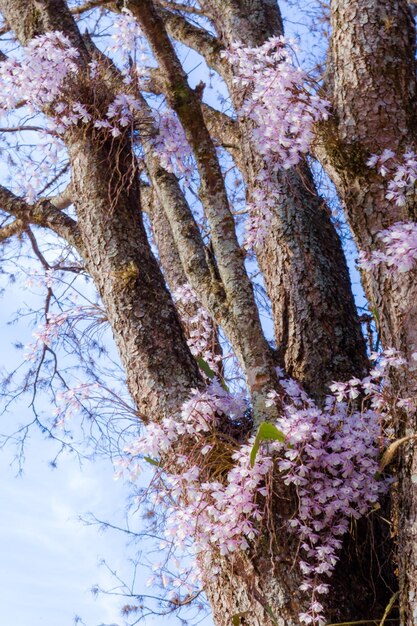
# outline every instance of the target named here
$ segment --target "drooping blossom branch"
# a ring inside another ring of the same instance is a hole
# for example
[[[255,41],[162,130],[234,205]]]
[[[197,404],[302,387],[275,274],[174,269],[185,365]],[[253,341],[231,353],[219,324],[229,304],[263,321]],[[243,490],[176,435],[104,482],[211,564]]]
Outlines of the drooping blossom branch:
[[[0,110],[4,113],[12,110],[23,101],[30,112],[47,114],[49,123],[37,130],[48,140],[40,143],[45,157],[39,165],[28,159],[25,167],[20,169],[14,178],[20,192],[24,193],[28,202],[32,203],[37,199],[39,191],[45,184],[47,177],[52,171],[58,160],[58,153],[64,149],[61,138],[72,127],[79,124],[93,124],[97,131],[104,131],[115,138],[127,131],[132,132],[133,120],[137,119],[140,106],[137,100],[128,90],[133,88],[125,87],[125,91],[117,93],[105,111],[99,110],[91,102],[85,103],[79,101],[80,94],[74,86],[78,79],[77,64],[79,53],[64,34],[57,31],[33,38],[23,50],[22,60],[8,59],[0,64],[0,85],[5,96]],[[137,39],[140,29],[135,19],[128,13],[123,13],[120,19],[119,29],[116,49],[129,38]],[[97,60],[92,60],[85,69],[90,85],[101,81],[104,69]],[[146,69],[142,62],[133,71],[130,66],[123,69],[123,83],[132,83],[133,77],[138,78],[138,67]]]
[[[70,40],[63,34],[57,31],[33,38],[23,50],[23,60],[9,59],[0,63],[0,85],[2,93],[1,110],[6,112],[15,108],[19,102],[24,101],[35,110],[38,111],[54,102],[61,93],[63,83],[68,76],[76,73],[77,69],[76,59],[80,56],[78,52],[71,44]]]
[[[264,169],[258,174],[259,187],[255,189],[248,205],[250,216],[247,228],[247,246],[252,247],[261,244],[270,222],[275,201],[282,193],[281,187],[277,184],[275,174],[281,170],[286,170],[298,164],[308,152],[314,135],[314,126],[317,122],[328,118],[330,104],[315,93],[308,84],[308,77],[302,69],[294,64],[291,54],[291,42],[282,37],[272,37],[259,47],[251,48],[247,47],[241,42],[234,43],[228,51],[221,54],[233,66],[235,88],[242,90],[243,103],[237,113],[239,117],[250,119],[253,125],[252,138],[257,151],[263,157]]]
[[[417,258],[417,223],[412,221],[406,222],[398,221],[377,234],[377,240],[381,243],[380,248],[369,253],[361,251],[359,257],[359,266],[365,270],[370,270],[382,263],[386,264],[391,271],[406,272],[414,268]],[[399,207],[404,207],[409,202],[415,202],[417,175],[417,156],[414,151],[408,150],[399,158],[393,150],[386,149],[380,154],[372,154],[366,163],[370,168],[374,168],[387,182],[385,196],[387,200],[392,201]]]
[[[222,355],[214,349],[218,344],[217,329],[210,316],[198,300],[195,293],[189,284],[185,284],[178,288],[173,295],[176,306],[179,311],[182,322],[186,328],[187,342],[193,355],[197,358],[202,358],[219,377],[220,374],[219,368],[221,361]]]
[[[272,474],[274,465],[278,467],[285,484],[295,489],[298,504],[288,528],[300,537],[300,566],[304,579],[300,588],[311,596],[309,609],[300,615],[300,622],[318,626],[324,624],[322,596],[330,591],[328,579],[334,571],[343,537],[348,531],[351,518],[357,519],[370,512],[391,481],[378,478],[379,458],[386,441],[384,429],[391,411],[415,410],[415,402],[408,398],[399,399],[398,390],[391,390],[386,378],[392,368],[404,368],[405,362],[396,350],[387,350],[381,355],[371,355],[376,364],[367,377],[334,384],[323,408],[319,408],[294,381],[279,373],[285,396],[282,414],[274,424],[285,435],[285,441],[263,441],[253,463],[254,436],[247,435],[243,440],[235,437],[249,417],[247,404],[242,396],[232,396],[215,381],[203,392],[196,392],[184,406],[180,419],[167,418],[147,428],[147,433],[131,444],[126,450],[137,470],[143,457],[159,464],[152,497],[154,503],[165,508],[167,518],[166,537],[180,549],[185,549],[191,537],[199,569],[197,574],[204,580],[206,574],[216,575],[214,554],[226,555],[249,547],[256,539],[261,524],[267,523],[268,500],[272,497]],[[283,399],[271,390],[268,402],[272,404]],[[361,411],[355,401],[360,396],[366,400]],[[169,453],[169,467],[164,461]]]
[[[153,142],[153,146],[160,159],[161,165],[167,171],[175,174],[177,178],[182,179],[187,188],[190,184],[195,170],[195,164],[192,151],[185,135],[183,128],[174,112],[168,109],[161,114],[157,123],[158,129],[158,133]]]
[[[136,83],[141,86],[148,76],[148,68],[150,61],[149,49],[139,24],[129,9],[124,7],[119,15],[114,18],[113,27],[112,43],[109,50],[122,66],[123,83],[128,84]]]
[[[399,157],[392,150],[386,149],[379,155],[373,153],[366,163],[369,167],[377,169],[378,173],[387,179],[387,186],[386,199],[394,201],[397,206],[405,206],[408,200],[413,200],[415,193],[415,184],[417,180],[417,155],[413,150],[409,150]]]
[[[308,89],[307,76],[301,68],[295,66],[291,58],[290,47],[294,43],[282,37],[272,37],[261,46],[254,48],[245,47],[240,41],[232,44],[230,51],[223,53],[235,69],[234,83],[248,92],[238,114],[252,119],[254,123],[253,137],[260,153],[264,155],[265,161],[272,170],[288,169],[296,165],[308,151],[314,135],[314,124],[319,121],[328,117],[330,104]]]

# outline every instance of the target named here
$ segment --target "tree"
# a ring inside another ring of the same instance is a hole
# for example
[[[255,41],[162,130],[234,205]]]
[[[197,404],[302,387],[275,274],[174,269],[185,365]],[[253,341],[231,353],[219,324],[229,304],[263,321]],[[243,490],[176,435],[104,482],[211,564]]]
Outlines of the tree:
[[[299,70],[275,0],[149,0],[69,2],[62,0],[0,0],[5,50],[0,72],[5,113],[15,111],[1,132],[18,134],[8,145],[12,173],[31,161],[31,178],[21,195],[4,186],[0,188],[3,247],[27,241],[45,270],[88,274],[101,298],[99,313],[112,329],[134,405],[149,434],[130,445],[130,457],[144,456],[156,466],[160,502],[171,500],[171,530],[181,545],[182,533],[193,533],[200,572],[216,624],[283,625],[385,620],[398,583],[401,624],[410,626],[416,622],[417,600],[415,410],[417,340],[415,185],[417,179],[415,29],[410,7],[405,0],[332,0],[313,7],[332,28],[325,62],[307,73]],[[342,241],[329,207],[315,188],[319,166],[328,174],[361,255],[363,285],[384,351],[372,367],[354,301]],[[37,386],[49,353],[56,360],[50,342],[69,315],[52,316],[53,292],[49,286],[40,354],[32,381]],[[192,88],[185,67],[184,48],[195,51],[218,82],[225,107],[209,98],[209,89],[202,81]],[[234,354],[245,381],[246,401],[229,392],[231,367],[221,354],[225,346]],[[270,302],[276,348],[269,345],[260,321],[258,292],[264,289]],[[19,139],[25,133],[49,134],[51,144],[39,158]],[[48,261],[51,232],[63,243],[59,261]],[[394,460],[396,483],[389,488],[390,512],[385,512],[389,480],[380,473]],[[103,33],[115,22],[118,29],[113,48],[102,45]],[[11,31],[21,47],[17,54],[9,43]],[[243,245],[241,215],[246,213],[247,229]],[[236,178],[236,194],[229,186],[231,172]],[[151,251],[151,230],[160,262]]]

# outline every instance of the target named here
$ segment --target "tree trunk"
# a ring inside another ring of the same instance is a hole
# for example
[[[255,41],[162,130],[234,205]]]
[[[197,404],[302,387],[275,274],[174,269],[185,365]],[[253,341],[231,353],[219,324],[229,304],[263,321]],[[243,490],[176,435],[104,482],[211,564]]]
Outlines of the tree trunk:
[[[386,148],[399,153],[415,148],[416,95],[415,52],[415,29],[406,0],[335,0],[331,3],[333,32],[329,75],[328,93],[335,110],[328,123],[324,124],[317,145],[317,155],[332,178],[345,208],[359,250],[370,253],[377,248],[377,233],[398,221],[415,220],[416,213],[414,203],[401,208],[386,199],[386,180],[367,167],[366,162],[372,152],[379,154]],[[415,397],[417,389],[417,367],[411,356],[417,347],[417,272],[396,273],[379,264],[373,271],[363,272],[364,286],[384,347],[396,347],[406,357],[408,365],[407,379],[400,381],[404,396]],[[394,528],[398,553],[401,623],[405,626],[414,626],[417,622],[417,447],[411,443],[399,451],[397,496],[394,501]],[[416,415],[407,414],[393,422],[397,437],[415,433],[417,429]]]
[[[200,374],[187,346],[178,316],[146,237],[142,221],[138,176],[132,161],[131,138],[97,140],[96,130],[75,127],[65,136],[71,161],[78,226],[87,267],[101,295],[126,372],[129,389],[145,422],[176,413],[193,388],[201,384]],[[365,161],[381,132],[386,138],[386,147],[397,148],[413,137],[415,84],[410,25],[406,3],[383,0],[333,0],[333,121],[322,129],[324,148],[321,155],[348,210],[351,225],[361,249],[372,251],[377,231],[404,216],[387,205],[381,180],[366,168]],[[331,380],[362,374],[367,360],[353,301],[344,254],[326,208],[318,197],[306,164],[276,182],[284,186],[289,200],[277,206],[268,236],[258,256],[272,305],[276,338],[288,373],[301,381],[314,397],[321,401]],[[129,6],[141,21],[162,70],[169,102],[179,115],[196,156],[202,183],[201,198],[209,224],[219,272],[219,316],[229,314],[221,319],[246,372],[258,418],[263,420],[265,393],[277,385],[273,361],[259,323],[258,313],[238,242],[215,149],[196,93],[191,89],[151,0],[131,0]],[[296,626],[307,599],[298,591],[301,578],[297,560],[298,538],[288,533],[286,523],[294,511],[294,497],[284,487],[277,472],[272,520],[248,553],[217,558],[218,575],[206,574],[206,588],[216,624],[229,626],[237,619],[246,626]],[[378,313],[383,342],[404,350],[412,368],[411,354],[417,350],[417,290],[413,274],[394,278],[382,267],[365,278],[366,293]],[[417,622],[417,550],[415,538],[417,467],[416,447],[403,451],[400,467],[398,539],[399,543],[403,622],[408,626]],[[282,21],[275,0],[200,0],[225,47],[238,37],[252,47],[261,44],[271,35],[282,34]],[[328,618],[337,621],[381,617],[388,598],[385,585],[376,600],[372,594],[379,581],[374,571],[365,581],[347,544],[334,579],[335,590],[328,601]],[[48,30],[62,27],[82,53],[82,63],[89,61],[88,52],[65,4],[62,0],[0,1],[0,8],[22,42]],[[204,256],[196,223],[182,223],[179,216],[183,208],[175,188],[164,206],[176,247],[181,239],[194,243],[192,263]],[[242,121],[240,149],[249,196],[256,186],[262,159],[251,139],[251,127]],[[208,301],[216,295],[206,259],[202,270]],[[366,528],[355,537],[361,562],[374,548],[361,538]],[[415,415],[397,425],[398,435],[416,432]],[[237,110],[240,103],[230,72],[223,71]],[[397,91],[401,91],[403,106],[393,113],[384,110],[396,104]],[[156,166],[149,178],[161,181],[165,174]],[[415,377],[406,381],[410,395],[417,391]],[[363,78],[373,97],[359,93]],[[187,276],[187,255],[180,251],[182,268]],[[204,41],[218,61],[209,36]],[[382,71],[387,60],[399,62]],[[392,33],[391,10],[396,21]]]
[[[220,569],[219,575],[208,579],[205,585],[205,590],[211,605],[214,623],[218,626],[230,626],[234,622],[246,626],[299,626],[299,614],[303,609],[303,598],[298,589],[300,581],[298,569],[293,560],[294,551],[288,550],[288,545],[283,553],[276,554],[258,554],[250,556],[243,553],[227,559],[218,560],[216,564]],[[274,572],[274,562],[278,557],[279,563]]]
[[[312,396],[321,400],[328,391],[328,384],[335,380],[343,380],[363,374],[367,366],[365,346],[353,299],[348,271],[340,240],[331,221],[329,212],[324,202],[318,195],[308,166],[303,164],[293,170],[275,175],[277,185],[283,189],[283,201],[277,205],[263,243],[255,250],[272,306],[275,336],[279,357],[289,375],[300,381]],[[204,4],[210,13],[224,46],[230,46],[239,32],[239,39],[249,46],[255,47],[263,44],[269,37],[284,34],[278,5],[274,2],[257,1],[239,3],[205,0]],[[258,184],[259,173],[265,166],[253,140],[250,121],[244,118],[240,122],[241,152],[249,198]],[[224,74],[236,111],[242,104],[241,90],[233,84],[232,75]]]
[[[163,277],[149,246],[141,218],[139,187],[137,179],[126,185],[126,173],[133,165],[129,146],[117,141],[101,143],[83,132],[68,141],[71,159],[78,221],[81,235],[87,253],[86,266],[98,289],[107,313],[127,376],[129,389],[145,421],[150,417],[157,420],[176,413],[192,389],[200,385],[200,378],[196,364],[188,349],[175,307],[165,286]],[[116,158],[116,150],[121,174],[111,183],[113,172],[112,158]],[[115,197],[118,201],[110,209],[108,200]],[[159,330],[155,334],[155,323]]]

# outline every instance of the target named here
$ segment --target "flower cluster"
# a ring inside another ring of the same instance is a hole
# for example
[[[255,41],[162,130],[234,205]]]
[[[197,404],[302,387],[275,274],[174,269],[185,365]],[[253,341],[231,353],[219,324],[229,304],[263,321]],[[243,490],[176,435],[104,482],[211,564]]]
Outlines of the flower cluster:
[[[32,335],[36,340],[35,342],[26,346],[25,360],[31,361],[35,361],[40,351],[46,347],[50,347],[59,336],[62,325],[67,321],[69,314],[65,312],[58,314],[49,314],[48,317],[47,322],[38,326],[37,330],[32,333]]]
[[[62,88],[67,77],[77,72],[76,60],[79,55],[78,51],[72,46],[68,38],[58,30],[35,38],[23,50],[23,60],[10,59],[0,63],[0,85],[4,94],[2,106],[5,111],[13,109],[19,102],[23,101],[34,109],[39,110],[52,106],[51,114],[55,122],[54,130],[62,134],[67,128],[79,122],[88,123],[93,119],[92,113],[79,101],[72,102],[66,97],[65,101],[59,99],[62,94]],[[125,127],[131,123],[134,112],[139,111],[139,103],[131,94],[119,93],[108,107],[106,117],[113,120],[118,126]],[[116,24],[120,31],[115,36],[118,42],[117,50],[121,49],[126,50],[125,45],[131,43],[130,39],[138,37],[136,21],[130,13],[125,11]],[[90,75],[92,79],[98,77],[98,63],[94,60],[90,65]],[[115,132],[108,120],[98,120],[95,124],[98,129],[104,127]]]
[[[247,444],[238,448],[223,444],[223,466],[216,467],[217,481],[211,478],[213,457],[217,459],[220,443],[218,433],[224,420],[239,423],[248,407],[242,396],[233,396],[224,390],[218,382],[214,381],[202,392],[195,391],[189,401],[185,403],[178,419],[166,418],[159,424],[152,424],[147,427],[147,434],[141,437],[126,450],[133,457],[139,455],[163,460],[167,452],[176,452],[173,463],[170,456],[170,466],[176,469],[163,479],[170,497],[165,503],[168,509],[167,539],[172,539],[177,547],[184,548],[186,541],[192,536],[194,550],[205,567],[212,563],[212,550],[217,549],[221,555],[249,547],[248,540],[254,539],[257,532],[254,524],[263,517],[257,502],[257,494],[267,495],[261,482],[272,467],[272,458],[259,456],[253,468],[249,464],[251,445]],[[164,504],[164,493],[157,492],[155,498],[157,504]]]
[[[300,616],[300,620],[306,624],[320,622],[323,607],[317,597],[328,592],[329,586],[326,577],[331,576],[338,559],[338,552],[342,546],[342,537],[348,530],[351,517],[357,519],[368,512],[377,501],[382,487],[374,478],[377,471],[379,450],[376,444],[380,427],[378,415],[371,411],[349,414],[338,406],[335,414],[331,414],[332,407],[329,403],[324,412],[314,408],[289,410],[280,425],[287,438],[287,443],[293,447],[286,450],[283,459],[278,464],[279,469],[285,474],[284,483],[295,486],[299,502],[299,510],[290,524],[300,539],[302,556],[299,565],[305,578],[300,588],[311,594],[310,611]]]
[[[113,137],[119,137],[122,133],[123,129],[134,124],[135,116],[141,109],[140,103],[133,95],[126,93],[119,93],[108,107],[105,120],[98,119],[94,123],[94,127],[98,129],[107,129]],[[112,124],[108,121],[112,119]]]
[[[348,530],[351,517],[357,519],[370,511],[389,484],[389,480],[377,480],[381,446],[385,444],[383,426],[388,413],[394,405],[405,410],[415,410],[415,403],[410,403],[410,399],[400,400],[392,398],[386,385],[381,383],[390,368],[403,368],[406,362],[396,350],[389,349],[380,354],[372,353],[371,358],[376,363],[368,376],[362,379],[354,378],[346,382],[336,382],[331,387],[333,395],[328,397],[323,410],[318,409],[294,381],[281,380],[289,400],[277,425],[287,437],[277,464],[284,476],[284,482],[295,487],[299,503],[298,511],[289,524],[300,538],[302,557],[299,564],[305,579],[300,588],[311,595],[311,603],[308,611],[300,615],[300,621],[305,624],[324,624],[323,607],[319,597],[330,590],[326,577],[331,576],[338,559],[338,552],[342,545],[342,537]],[[367,399],[370,408],[362,411],[355,410],[354,401],[360,396]],[[272,391],[269,402],[274,402],[276,394]]]
[[[417,222],[398,222],[377,234],[378,239],[382,244],[381,249],[370,253],[360,252],[359,259],[359,266],[366,270],[371,270],[383,262],[390,268],[402,272],[406,272],[413,268],[417,259]],[[385,195],[387,200],[394,201],[397,206],[401,207],[406,205],[408,200],[415,200],[415,186],[417,179],[417,154],[410,149],[399,158],[392,150],[386,149],[380,155],[372,154],[367,162],[368,166],[376,169],[380,175],[387,179],[387,191]]]
[[[184,284],[175,291],[173,297],[180,315],[182,322],[185,327],[187,340],[190,350],[194,357],[200,357],[204,359],[215,373],[219,375],[219,363],[222,358],[221,354],[216,354],[214,347],[217,343],[217,334],[215,326],[210,316],[202,306],[193,290],[189,284]]]
[[[161,161],[161,165],[169,172],[174,173],[178,178],[183,179],[186,186],[190,185],[195,167],[194,164],[193,154],[187,140],[182,126],[176,114],[171,110],[166,110],[160,115],[159,126],[159,133],[153,142],[153,146]]]
[[[59,138],[74,125],[93,123],[95,128],[103,129],[113,137],[119,137],[127,127],[131,126],[140,108],[138,100],[128,93],[118,93],[108,107],[105,118],[101,119],[103,114],[90,105],[86,105],[76,99],[75,93],[69,90],[68,78],[76,76],[78,52],[63,33],[56,31],[35,38],[24,48],[21,59],[9,59],[0,63],[0,85],[3,96],[0,112],[7,112],[14,109],[18,103],[24,102],[31,112],[46,112],[50,119],[44,130],[39,133],[49,141],[42,146],[45,157],[40,163],[33,162],[30,156],[25,168],[21,167],[14,177],[14,184],[20,193],[24,194],[29,203],[36,201],[37,189],[46,187],[47,180],[58,158],[58,153],[63,147],[59,142]],[[119,34],[123,43],[126,39],[126,29],[136,33],[138,27],[133,17],[125,13],[120,20],[125,24]],[[93,81],[100,78],[100,65],[96,60],[89,64],[90,77]],[[136,77],[141,74],[141,70],[135,68]]]
[[[380,232],[377,236],[378,240],[382,243],[382,249],[374,251],[369,254],[361,252],[359,258],[359,263],[360,267],[369,271],[381,263],[384,263],[393,270],[401,272],[407,272],[415,266],[417,259],[417,223],[413,222],[397,222],[387,229]]]
[[[148,50],[139,24],[130,10],[123,8],[120,14],[114,19],[113,26],[114,32],[111,38],[112,42],[109,51],[114,53],[121,61],[123,66],[122,71],[124,75],[124,81],[127,85],[133,82],[132,69],[132,61],[134,65],[135,78],[140,81],[147,78],[148,73],[145,65],[149,62]]]
[[[250,90],[250,94],[245,100],[239,112],[239,116],[245,116],[254,121],[253,136],[259,151],[272,169],[287,169],[297,164],[309,149],[313,136],[313,123],[328,117],[329,103],[309,91],[306,87],[307,76],[301,68],[294,66],[289,50],[289,43],[282,37],[272,37],[261,46],[254,48],[245,47],[241,42],[233,43],[229,52],[223,53],[235,68],[235,83]]]
[[[242,396],[232,396],[215,381],[204,391],[195,391],[177,419],[165,418],[161,423],[148,425],[146,434],[126,449],[133,462],[142,456],[159,459],[161,473],[169,453],[170,473],[163,478],[163,488],[155,490],[154,503],[165,506],[167,514],[166,537],[182,550],[191,537],[200,568],[199,575],[204,578],[204,572],[217,573],[213,552],[225,555],[248,548],[259,532],[260,522],[267,514],[267,503],[272,494],[271,489],[274,467],[278,469],[285,484],[294,488],[299,504],[289,523],[289,531],[295,532],[300,539],[300,567],[303,577],[301,589],[310,595],[309,609],[300,615],[301,624],[324,624],[321,596],[329,591],[328,579],[334,570],[342,543],[352,517],[357,519],[371,511],[380,496],[388,487],[390,481],[378,479],[379,455],[385,443],[384,426],[388,412],[394,407],[413,411],[416,405],[408,399],[398,401],[398,394],[389,394],[389,386],[383,381],[390,368],[403,368],[405,361],[396,350],[387,350],[379,355],[370,355],[376,363],[367,377],[334,384],[323,408],[319,408],[294,380],[288,379],[279,371],[284,399],[273,392],[268,393],[268,404],[285,401],[275,426],[285,435],[285,441],[262,441],[253,466],[250,462],[254,436],[228,446],[221,437],[226,421],[239,424],[248,408]],[[366,408],[359,411],[355,402],[359,396],[366,400]]]
[[[251,199],[246,205],[249,215],[245,229],[245,246],[248,250],[255,249],[263,243],[265,237],[269,230],[274,212],[274,207],[283,201],[283,195],[281,187],[277,184],[271,182],[265,169],[260,174],[258,179],[259,185],[252,192]]]
[[[238,112],[239,117],[250,119],[253,125],[252,136],[257,151],[263,157],[264,168],[258,175],[263,187],[267,186],[267,192],[256,189],[249,206],[251,216],[248,224],[247,247],[260,245],[268,228],[274,203],[274,196],[280,196],[281,190],[276,184],[274,175],[279,170],[285,170],[297,165],[309,149],[313,136],[313,128],[315,123],[328,117],[330,104],[307,88],[307,76],[301,68],[294,65],[290,52],[290,42],[281,37],[273,37],[259,47],[253,48],[246,47],[240,42],[234,43],[229,51],[223,54],[233,66],[235,75],[234,82],[238,88],[243,88],[249,92]]]
[[[395,153],[392,150],[386,149],[379,155],[373,154],[367,161],[367,166],[376,168],[379,174],[388,178],[386,198],[394,201],[397,206],[405,206],[409,197],[414,197],[415,191],[415,184],[417,180],[417,156],[414,151],[409,150],[402,155],[402,158],[397,158]]]
[[[24,101],[36,111],[50,105],[60,96],[64,80],[70,75],[76,73],[77,69],[76,60],[78,56],[78,51],[71,44],[68,38],[58,31],[33,38],[23,50],[23,60],[9,59],[0,63],[0,87],[2,94],[2,102],[1,107],[4,112],[14,109],[19,102]]]

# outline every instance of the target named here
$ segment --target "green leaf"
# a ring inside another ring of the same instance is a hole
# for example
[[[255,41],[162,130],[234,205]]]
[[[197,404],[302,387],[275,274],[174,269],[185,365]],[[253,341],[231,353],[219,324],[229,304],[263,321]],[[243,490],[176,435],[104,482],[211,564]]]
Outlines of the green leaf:
[[[381,459],[378,470],[379,476],[384,470],[393,460],[400,446],[410,441],[417,439],[417,435],[410,435],[401,438],[391,443],[385,451]]]
[[[210,380],[213,380],[217,376],[215,372],[211,369],[208,363],[201,357],[197,357],[196,361],[199,367]],[[229,388],[223,380],[220,380],[220,383],[223,388],[226,392],[229,392]]]
[[[260,445],[262,441],[267,441],[271,440],[280,441],[281,443],[285,442],[285,436],[275,425],[268,422],[262,422],[259,427],[250,455],[250,464],[253,468],[259,449]]]
[[[198,357],[196,360],[199,367],[210,380],[214,379],[216,376],[215,372],[211,369],[209,365],[202,357]]]
[[[399,594],[398,590],[391,598],[385,610],[384,614],[380,623],[379,626],[384,626],[384,625],[388,620],[387,619],[399,595]]]
[[[145,462],[146,461],[152,465],[157,466],[159,466],[159,461],[156,460],[150,457],[146,456],[144,458]]]
[[[371,308],[370,310],[376,321],[378,322],[380,321],[378,309],[376,308]]]
[[[243,611],[245,612],[240,612],[233,615],[232,618],[232,626],[240,626],[241,622],[241,618],[245,616],[248,612],[249,611]]]

